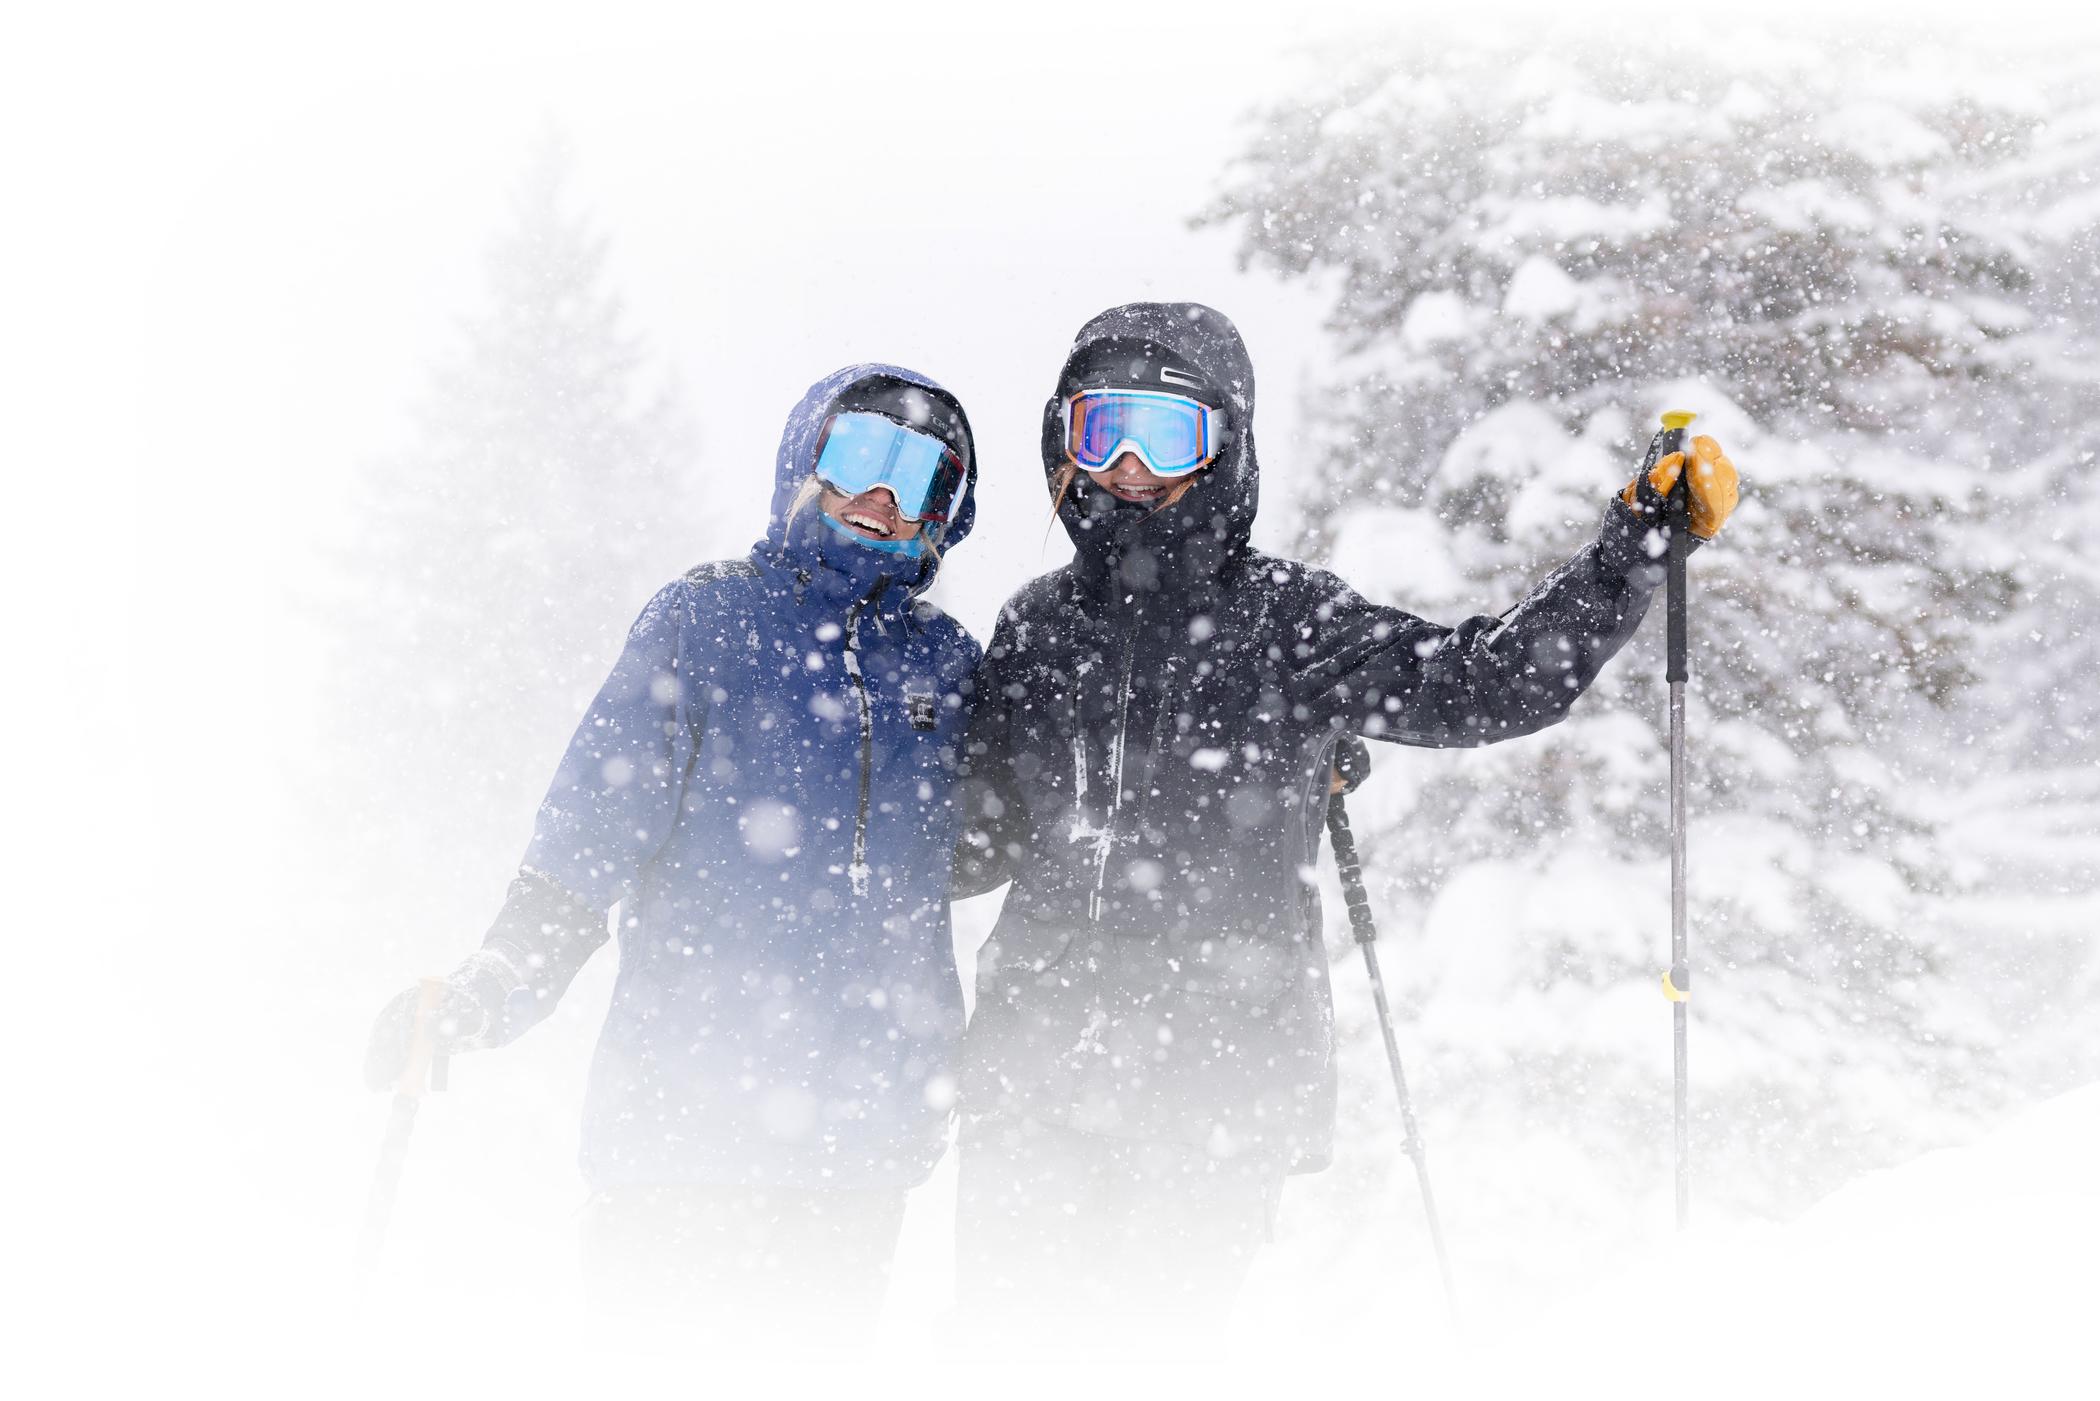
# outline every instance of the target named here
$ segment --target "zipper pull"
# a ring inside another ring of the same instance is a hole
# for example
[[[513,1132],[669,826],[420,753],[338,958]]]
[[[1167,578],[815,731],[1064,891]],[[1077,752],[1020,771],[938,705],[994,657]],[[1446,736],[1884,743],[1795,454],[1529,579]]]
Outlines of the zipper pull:
[[[863,602],[875,608],[874,616],[878,632],[887,637],[888,631],[879,606],[881,598],[889,585],[890,577],[886,574],[878,576],[875,584]]]

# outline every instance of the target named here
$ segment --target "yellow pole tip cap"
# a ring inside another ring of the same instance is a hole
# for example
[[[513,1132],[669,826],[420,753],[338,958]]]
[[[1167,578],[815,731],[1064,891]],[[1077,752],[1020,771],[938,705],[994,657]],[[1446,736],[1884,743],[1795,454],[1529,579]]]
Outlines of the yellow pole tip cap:
[[[1680,430],[1690,425],[1698,416],[1695,412],[1671,411],[1661,414],[1662,425],[1667,430]]]

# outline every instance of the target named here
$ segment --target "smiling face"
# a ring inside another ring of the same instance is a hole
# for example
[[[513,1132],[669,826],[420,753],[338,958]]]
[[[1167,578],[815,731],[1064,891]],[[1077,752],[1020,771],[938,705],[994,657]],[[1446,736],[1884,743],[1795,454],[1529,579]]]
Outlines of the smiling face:
[[[1161,477],[1150,470],[1135,453],[1124,452],[1103,471],[1088,473],[1089,478],[1099,487],[1122,500],[1139,503],[1154,504],[1161,502],[1177,484],[1189,480],[1187,476],[1172,478]]]
[[[824,483],[819,507],[825,514],[859,535],[872,540],[897,541],[916,538],[920,530],[920,522],[907,520],[899,513],[894,495],[887,487],[879,485],[857,495],[849,496]]]

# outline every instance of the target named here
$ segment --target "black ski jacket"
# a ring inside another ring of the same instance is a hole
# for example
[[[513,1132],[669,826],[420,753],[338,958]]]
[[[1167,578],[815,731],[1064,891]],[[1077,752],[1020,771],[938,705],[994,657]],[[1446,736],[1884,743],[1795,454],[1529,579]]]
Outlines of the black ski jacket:
[[[1043,461],[1053,489],[1065,460],[1061,406],[1100,340],[1146,342],[1225,389],[1228,446],[1174,505],[1124,504],[1078,475],[1056,510],[1078,553],[1073,563],[1028,583],[1004,607],[980,668],[965,750],[965,809],[954,895],[975,894],[1012,880],[993,936],[980,955],[977,1005],[964,1047],[963,1110],[972,1115],[1019,1113],[1101,1135],[1202,1143],[1219,1153],[1261,1152],[1304,1172],[1330,1157],[1335,1094],[1333,1016],[1314,875],[1332,751],[1344,732],[1421,746],[1473,746],[1522,736],[1556,722],[1637,627],[1657,582],[1634,511],[1612,499],[1597,538],[1502,617],[1476,616],[1450,628],[1363,599],[1335,576],[1249,547],[1258,487],[1252,363],[1230,320],[1201,305],[1137,303],[1107,311],[1083,327],[1044,416]]]

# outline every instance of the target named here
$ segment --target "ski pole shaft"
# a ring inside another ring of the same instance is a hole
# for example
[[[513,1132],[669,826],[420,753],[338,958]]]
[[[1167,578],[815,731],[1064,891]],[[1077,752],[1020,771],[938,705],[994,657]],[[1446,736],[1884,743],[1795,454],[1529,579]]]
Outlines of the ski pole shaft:
[[[368,1199],[358,1258],[358,1275],[364,1279],[375,1266],[387,1232],[424,1088],[443,1089],[445,1057],[437,1053],[434,1020],[446,985],[442,978],[424,978],[420,982],[409,1052],[395,1090]]]
[[[1685,721],[1685,687],[1689,674],[1687,560],[1689,545],[1689,500],[1691,464],[1687,432],[1694,414],[1675,412],[1663,414],[1663,433],[1657,458],[1680,452],[1686,457],[1667,504],[1668,548],[1666,567],[1666,678],[1669,694],[1670,754],[1671,962],[1664,988],[1673,1005],[1673,1112],[1676,1225],[1681,1230],[1688,1226],[1690,1209],[1688,1034],[1689,973],[1686,851],[1687,805],[1687,767]]]
[[[1413,1163],[1434,1253],[1452,1320],[1458,1322],[1456,1294],[1438,1210],[1426,1162],[1426,1147],[1413,1110],[1382,973],[1374,948],[1377,934],[1361,872],[1360,861],[1341,792],[1334,792],[1329,799],[1328,829],[1354,936],[1361,950],[1373,992],[1378,1019],[1395,1088],[1404,1134],[1404,1150]]]
[[[1426,1162],[1426,1148],[1414,1114],[1401,1061],[1383,979],[1373,942],[1361,941],[1360,946],[1369,975],[1401,1113],[1407,1153],[1413,1164],[1436,1262],[1452,1319],[1455,1323],[1458,1315],[1455,1287],[1436,1200]]]

